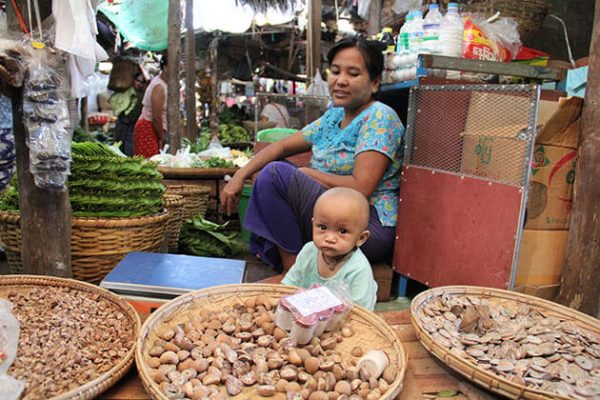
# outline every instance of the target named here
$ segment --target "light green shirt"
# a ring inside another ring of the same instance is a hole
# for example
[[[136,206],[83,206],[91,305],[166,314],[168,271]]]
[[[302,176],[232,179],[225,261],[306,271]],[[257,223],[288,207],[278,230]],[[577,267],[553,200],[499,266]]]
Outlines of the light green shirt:
[[[333,277],[327,278],[321,277],[317,269],[318,250],[312,241],[305,244],[297,256],[295,263],[283,278],[282,283],[288,285],[307,288],[313,283],[326,284],[329,282],[342,281],[350,288],[353,302],[366,308],[373,311],[376,302],[377,288],[377,284],[373,277],[371,266],[363,252],[359,249],[356,250]]]

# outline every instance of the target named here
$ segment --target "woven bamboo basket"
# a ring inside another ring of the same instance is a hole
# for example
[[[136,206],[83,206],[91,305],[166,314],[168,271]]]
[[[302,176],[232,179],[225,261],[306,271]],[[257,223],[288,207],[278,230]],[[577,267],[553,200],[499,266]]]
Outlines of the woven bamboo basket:
[[[93,295],[106,301],[117,311],[121,312],[127,319],[133,331],[133,338],[137,337],[140,330],[141,322],[138,314],[131,305],[118,296],[106,290],[90,284],[69,279],[43,276],[23,275],[0,276],[0,299],[9,291],[18,291],[33,287],[47,287],[68,288]],[[68,400],[75,399],[80,400],[93,399],[108,389],[123,377],[133,364],[135,341],[132,340],[132,345],[123,358],[110,369],[94,379],[79,387],[51,398],[51,400]]]
[[[169,253],[177,252],[178,248],[178,244],[181,226],[183,221],[184,201],[183,196],[172,194],[165,194],[164,197],[165,208],[169,214],[169,218],[167,222],[166,233],[167,248]]]
[[[86,218],[82,217],[72,218],[71,247],[71,254],[73,277],[79,280],[97,284],[129,253],[135,251],[159,252],[165,237],[165,227],[169,216],[167,212],[153,216],[129,218]],[[12,212],[0,211],[0,239],[5,249],[11,272],[17,274],[24,272],[21,257],[21,243],[20,214]]]
[[[544,315],[553,317],[564,321],[569,321],[586,330],[600,336],[600,321],[577,311],[546,300],[515,292],[490,288],[470,286],[444,286],[422,292],[414,298],[411,304],[411,321],[419,340],[424,347],[445,364],[468,379],[486,388],[509,398],[520,399],[545,400],[558,399],[570,399],[555,393],[534,389],[530,387],[512,382],[498,375],[452,353],[434,340],[427,330],[422,327],[420,322],[416,317],[423,306],[429,302],[442,296],[465,295],[487,299],[502,300],[509,300],[535,308],[541,311]]]
[[[245,299],[265,295],[272,299],[278,299],[284,295],[296,292],[297,288],[282,285],[260,284],[237,284],[235,285],[224,285],[192,292],[177,298],[163,305],[148,318],[143,325],[136,346],[136,363],[143,385],[153,399],[168,400],[167,396],[161,392],[158,385],[151,379],[151,369],[147,363],[148,353],[154,342],[158,338],[157,331],[164,328],[166,324],[172,327],[187,322],[193,317],[197,316],[199,310],[222,311],[224,307],[242,303]],[[335,349],[341,353],[343,358],[347,359],[351,357],[350,350],[356,346],[360,346],[364,349],[380,349],[386,352],[390,360],[390,364],[397,367],[398,372],[395,379],[379,399],[388,400],[395,399],[402,389],[404,376],[407,364],[407,356],[400,341],[391,327],[384,322],[381,318],[359,306],[355,306],[346,318],[356,334],[340,342]],[[249,386],[238,395],[230,398],[237,399],[263,399],[257,394],[255,386]],[[285,400],[286,396],[282,393],[277,393],[270,399]],[[221,392],[225,391],[223,385]]]
[[[221,179],[227,175],[233,176],[239,168],[184,168],[164,167],[160,166],[156,168],[162,174],[165,179]]]
[[[481,13],[486,19],[499,11],[502,17],[513,17],[518,23],[518,28],[522,41],[526,41],[542,28],[543,23],[548,14],[548,0],[472,0],[463,5],[463,10],[468,12]]]
[[[198,185],[186,184],[173,184],[163,181],[166,187],[166,194],[175,194],[183,197],[183,210],[182,217],[183,221],[190,219],[196,216],[204,217],[205,214],[208,207],[208,202],[211,189],[208,187]]]

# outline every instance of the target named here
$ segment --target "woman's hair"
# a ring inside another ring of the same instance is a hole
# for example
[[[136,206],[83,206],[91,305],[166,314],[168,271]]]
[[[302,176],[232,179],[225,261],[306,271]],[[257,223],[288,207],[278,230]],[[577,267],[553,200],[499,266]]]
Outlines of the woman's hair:
[[[382,75],[384,64],[384,60],[380,44],[376,41],[368,40],[361,36],[353,36],[341,40],[334,44],[327,54],[327,61],[331,64],[337,53],[342,50],[348,48],[355,48],[359,50],[365,62],[369,75],[371,81],[374,81]]]
[[[165,65],[168,65],[168,58],[167,54],[165,54],[161,57],[160,62],[160,69],[163,70]]]

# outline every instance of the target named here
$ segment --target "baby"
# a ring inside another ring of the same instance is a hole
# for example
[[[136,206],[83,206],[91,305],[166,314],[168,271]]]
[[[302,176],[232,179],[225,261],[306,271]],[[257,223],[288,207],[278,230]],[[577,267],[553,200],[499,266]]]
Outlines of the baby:
[[[319,197],[315,204],[313,212],[313,241],[305,244],[297,256],[296,262],[282,280],[283,284],[307,288],[314,283],[324,283],[334,281],[343,281],[350,289],[353,302],[373,311],[376,300],[377,284],[374,279],[369,261],[359,248],[369,237],[371,233],[367,230],[369,219],[369,205],[367,199],[359,192],[353,189],[342,187],[337,187],[328,190]]]

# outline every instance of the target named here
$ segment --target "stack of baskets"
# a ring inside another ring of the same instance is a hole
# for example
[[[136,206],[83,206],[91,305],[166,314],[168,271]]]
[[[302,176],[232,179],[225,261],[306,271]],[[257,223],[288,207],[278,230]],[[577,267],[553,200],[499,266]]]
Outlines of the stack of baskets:
[[[72,217],[71,250],[72,271],[75,279],[97,284],[129,253],[135,251],[160,252],[163,243],[166,223],[169,217],[168,212],[152,216],[125,218],[96,218]],[[6,253],[11,273],[16,274],[24,273],[23,265],[21,257],[21,240],[20,217],[19,212],[0,211],[0,239]]]
[[[208,206],[209,197],[211,190],[209,187],[190,184],[174,184],[163,181],[166,187],[166,194],[171,195],[180,195],[183,199],[183,208],[182,217],[183,221],[190,219],[197,216],[204,217]]]
[[[518,28],[522,42],[526,42],[537,32],[541,29],[544,21],[548,14],[548,10],[549,4],[547,0],[472,0],[464,3],[461,12],[478,13],[487,18],[500,11],[500,17],[512,17],[518,22]]]
[[[166,230],[166,243],[168,252],[173,253],[177,252],[180,232],[183,221],[184,203],[184,196],[173,194],[166,194],[163,196],[165,207],[169,215]]]

